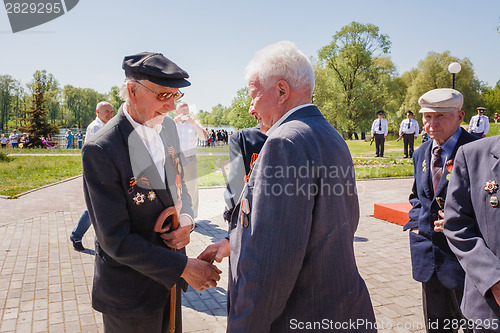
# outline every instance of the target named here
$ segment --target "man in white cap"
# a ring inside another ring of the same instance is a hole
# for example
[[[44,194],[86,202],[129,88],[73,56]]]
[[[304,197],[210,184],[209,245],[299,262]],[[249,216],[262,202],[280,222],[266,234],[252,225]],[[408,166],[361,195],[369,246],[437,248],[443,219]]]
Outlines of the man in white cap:
[[[478,107],[477,110],[477,115],[473,116],[470,121],[469,126],[469,132],[481,138],[487,137],[486,136],[489,130],[489,121],[488,117],[484,115],[486,108],[482,107]]]
[[[464,277],[464,272],[450,248],[442,231],[443,220],[441,218],[450,173],[453,167],[454,157],[459,146],[478,139],[460,127],[465,113],[461,110],[463,103],[463,95],[455,89],[433,89],[421,96],[418,102],[422,108],[424,130],[428,133],[431,139],[420,146],[414,153],[413,160],[415,181],[409,199],[413,207],[409,213],[410,220],[404,227],[404,231],[409,229],[413,276],[415,280],[422,282],[423,294],[423,307],[427,332],[458,332],[458,329],[445,329],[446,323],[455,320],[464,320],[459,306],[463,295]],[[467,327],[463,327],[464,332],[470,332]]]

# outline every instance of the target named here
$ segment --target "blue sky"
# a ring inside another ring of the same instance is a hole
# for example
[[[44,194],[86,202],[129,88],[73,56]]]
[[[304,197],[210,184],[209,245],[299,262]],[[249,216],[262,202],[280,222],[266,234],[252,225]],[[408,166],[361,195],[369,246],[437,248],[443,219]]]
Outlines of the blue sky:
[[[319,49],[331,42],[331,37],[343,27],[353,21],[373,24],[379,27],[381,33],[389,35],[392,45],[390,57],[401,74],[415,67],[430,51],[439,52],[449,50],[454,57],[471,59],[477,78],[492,86],[500,79],[500,35],[496,29],[500,22],[500,0],[443,0],[397,1],[339,0],[279,1],[268,0],[240,1],[235,0],[189,1],[151,0],[134,1],[126,0],[80,0],[77,6],[66,14],[52,21],[24,32],[12,34],[5,9],[0,7],[0,75],[8,74],[25,84],[30,81],[35,70],[44,69],[53,74],[62,86],[69,84],[84,88],[91,88],[104,93],[114,85],[120,85],[124,77],[121,65],[124,56],[144,51],[161,52],[187,71],[191,77],[192,86],[184,89],[186,103],[197,105],[198,109],[209,110],[218,103],[229,106],[237,90],[245,86],[243,70],[257,49],[281,40],[291,40],[308,56],[316,57]]]

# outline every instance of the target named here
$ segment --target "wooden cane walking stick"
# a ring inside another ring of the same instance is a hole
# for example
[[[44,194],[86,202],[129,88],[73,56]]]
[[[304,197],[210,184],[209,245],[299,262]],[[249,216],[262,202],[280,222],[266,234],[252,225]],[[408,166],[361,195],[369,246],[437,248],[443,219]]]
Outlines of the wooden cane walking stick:
[[[179,219],[177,209],[175,206],[172,206],[167,208],[161,213],[157,219],[154,229],[154,231],[160,233],[164,233],[168,231],[173,231],[179,227]],[[170,307],[169,330],[170,333],[174,333],[175,331],[176,300],[176,284],[171,288],[170,295]],[[172,216],[171,224],[166,223],[166,221],[169,216]],[[170,250],[175,251],[175,248]]]

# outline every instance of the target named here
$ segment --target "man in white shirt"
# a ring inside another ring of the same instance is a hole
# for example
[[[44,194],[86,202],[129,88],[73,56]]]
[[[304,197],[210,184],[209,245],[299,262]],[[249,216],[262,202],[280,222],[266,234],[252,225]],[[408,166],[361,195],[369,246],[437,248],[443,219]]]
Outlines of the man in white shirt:
[[[208,136],[201,126],[189,114],[190,110],[187,103],[181,102],[176,106],[176,112],[178,116],[174,118],[178,132],[181,149],[185,158],[183,165],[184,173],[184,179],[190,196],[191,196],[194,215],[193,217],[196,218],[198,214],[198,205],[199,201],[198,188],[198,172],[197,149],[198,137],[202,140],[207,140]]]
[[[478,107],[477,110],[478,114],[472,117],[469,124],[469,129],[467,130],[471,133],[481,138],[487,137],[486,136],[489,130],[489,121],[488,117],[484,115],[486,108],[482,107]]]
[[[189,258],[185,255],[185,247],[189,242],[194,223],[192,216],[191,200],[182,177],[179,140],[173,119],[164,116],[175,108],[175,101],[184,95],[179,89],[190,85],[187,73],[160,53],[144,52],[125,57],[122,66],[126,76],[120,91],[120,97],[125,101],[115,117],[102,128],[97,135],[84,145],[82,152],[84,188],[87,207],[96,235],[95,271],[92,294],[92,307],[103,314],[104,332],[168,332],[170,318],[175,319],[175,332],[182,332],[181,300],[179,287],[185,289],[188,283],[199,291],[216,286],[220,272],[216,267],[202,260]]]
[[[14,129],[9,138],[10,143],[12,148],[16,148],[20,147],[18,145],[19,135],[18,135],[16,130]]]
[[[375,141],[376,147],[376,153],[375,157],[383,157],[384,151],[384,147],[385,139],[388,133],[388,125],[387,120],[383,118],[384,114],[384,110],[378,110],[376,113],[378,117],[373,123],[371,129],[371,134]]]
[[[96,109],[96,119],[88,125],[85,138],[87,143],[90,139],[90,138],[96,134],[113,116],[113,107],[110,103],[105,101],[102,101],[97,104]],[[71,241],[75,250],[81,252],[86,251],[82,243],[82,238],[89,228],[91,224],[90,218],[87,209],[82,214],[76,226],[73,230],[70,236]]]
[[[399,131],[399,140],[403,137],[404,145],[404,158],[412,158],[414,150],[414,140],[417,139],[419,132],[419,125],[417,121],[413,117],[414,113],[410,110],[407,110],[407,119],[403,120],[401,123]]]

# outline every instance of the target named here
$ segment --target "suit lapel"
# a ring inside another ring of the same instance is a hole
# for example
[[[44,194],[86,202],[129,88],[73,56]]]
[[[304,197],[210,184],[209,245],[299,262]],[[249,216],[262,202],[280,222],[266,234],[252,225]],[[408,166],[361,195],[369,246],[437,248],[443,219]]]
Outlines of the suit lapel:
[[[126,142],[129,150],[129,156],[132,169],[132,173],[137,182],[137,185],[143,188],[156,191],[158,196],[164,205],[167,207],[171,206],[173,203],[169,193],[167,193],[165,184],[162,180],[152,159],[147,149],[142,140],[128,120],[121,109],[117,115],[121,117],[119,124],[119,127]]]
[[[422,182],[423,190],[428,198],[433,198],[432,175],[431,158],[432,140],[430,140],[423,155],[424,158],[422,162],[422,165],[416,167],[421,168],[423,173]],[[427,171],[423,172],[424,168]]]
[[[491,158],[493,159],[491,171],[494,177],[495,178],[491,180],[495,180],[496,182],[500,182],[500,136],[498,136],[496,141],[492,142],[493,146],[491,150]]]

